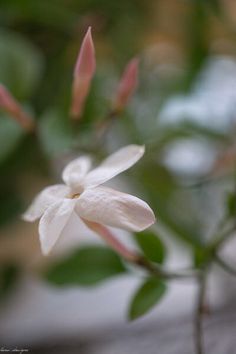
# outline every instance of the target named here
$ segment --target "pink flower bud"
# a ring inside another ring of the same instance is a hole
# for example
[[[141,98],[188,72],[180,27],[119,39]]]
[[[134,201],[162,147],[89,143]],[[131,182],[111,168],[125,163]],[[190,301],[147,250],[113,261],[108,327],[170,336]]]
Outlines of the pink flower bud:
[[[15,99],[7,89],[1,84],[0,85],[0,108],[1,108],[11,115],[23,128],[29,131],[32,131],[34,127],[34,123],[32,118],[27,114],[24,112],[21,106]]]
[[[91,27],[89,27],[87,32],[83,40],[81,47],[75,67],[74,73],[74,77],[72,97],[71,115],[75,118],[79,119],[83,111],[85,101],[88,95],[92,79],[95,72],[96,67],[95,52],[94,46],[91,34]]]
[[[128,63],[126,67],[119,83],[116,95],[114,101],[113,108],[115,111],[119,111],[123,109],[127,104],[129,100],[133,94],[137,86],[138,82],[138,64],[139,62],[137,58],[134,58]]]
[[[82,218],[83,221],[87,226],[89,228],[96,233],[116,252],[127,260],[131,262],[135,262],[139,260],[139,256],[136,252],[129,249],[117,239],[107,227],[98,223],[86,220]]]

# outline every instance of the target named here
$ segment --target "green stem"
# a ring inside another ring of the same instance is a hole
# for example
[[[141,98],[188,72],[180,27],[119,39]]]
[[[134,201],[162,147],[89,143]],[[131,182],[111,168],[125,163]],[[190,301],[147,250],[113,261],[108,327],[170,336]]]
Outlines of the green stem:
[[[156,277],[161,278],[168,280],[177,279],[185,279],[197,277],[199,274],[198,270],[186,269],[175,272],[164,270],[160,265],[154,264],[145,258],[141,256],[138,256],[140,257],[136,259],[134,263],[139,266],[146,270],[151,274]]]

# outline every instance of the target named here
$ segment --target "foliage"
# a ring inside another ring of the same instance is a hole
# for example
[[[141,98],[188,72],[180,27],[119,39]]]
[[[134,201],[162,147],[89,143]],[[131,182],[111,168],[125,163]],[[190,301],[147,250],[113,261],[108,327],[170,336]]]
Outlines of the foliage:
[[[147,279],[136,292],[131,302],[129,312],[129,317],[132,321],[144,315],[154,307],[161,299],[164,295],[166,291],[166,288],[165,283],[159,280],[155,279]]]
[[[159,237],[153,233],[149,231],[146,231],[138,233],[135,235],[135,239],[145,255],[150,261],[155,262],[162,264],[165,258],[165,254],[166,252],[165,247],[163,243]]]
[[[66,286],[79,285],[88,286],[95,285],[102,281],[106,280],[115,276],[124,274],[126,270],[118,256],[111,250],[107,248],[99,246],[90,246],[92,247],[80,248],[65,259],[54,264],[47,270],[45,277],[50,283],[59,286]]]
[[[1,300],[5,299],[6,296],[11,293],[12,289],[13,290],[17,280],[18,279],[19,271],[16,265],[14,264],[8,264],[3,266],[0,271],[0,298]]]

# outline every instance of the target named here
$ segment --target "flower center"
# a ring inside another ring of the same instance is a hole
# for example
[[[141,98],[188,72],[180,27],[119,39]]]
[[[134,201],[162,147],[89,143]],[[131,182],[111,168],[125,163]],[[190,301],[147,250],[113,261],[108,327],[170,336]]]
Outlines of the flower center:
[[[75,193],[77,194],[73,194],[69,197],[72,199],[76,199],[79,198],[80,194],[81,193]]]
[[[81,194],[79,193],[71,193],[67,195],[66,198],[71,199],[75,199],[79,198]]]

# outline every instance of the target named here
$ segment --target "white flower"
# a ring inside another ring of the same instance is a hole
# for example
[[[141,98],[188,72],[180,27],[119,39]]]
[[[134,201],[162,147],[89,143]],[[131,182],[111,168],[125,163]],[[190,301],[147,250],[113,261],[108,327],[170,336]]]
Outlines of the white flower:
[[[60,184],[47,187],[36,197],[32,204],[23,216],[24,221],[33,222],[40,217],[39,228],[39,232],[42,251],[44,254],[48,254],[60,236],[64,228],[69,221],[73,212],[83,219],[101,224],[119,228],[131,231],[141,231],[148,227],[155,222],[155,217],[153,212],[149,206],[143,201],[131,195],[120,192],[100,185],[134,165],[144,155],[144,147],[135,145],[130,145],[121,149],[107,158],[96,168],[90,171],[91,163],[90,159],[84,156],[76,159],[69,163],[63,171],[62,178],[65,184]]]

